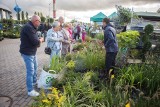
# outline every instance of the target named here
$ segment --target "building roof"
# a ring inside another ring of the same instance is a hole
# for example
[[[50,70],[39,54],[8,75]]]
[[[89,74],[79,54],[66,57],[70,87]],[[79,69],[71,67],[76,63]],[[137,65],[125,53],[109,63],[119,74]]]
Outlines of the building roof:
[[[137,17],[141,17],[145,19],[156,21],[160,21],[160,13],[152,12],[134,12],[139,16]]]
[[[1,3],[0,5],[0,9],[1,9],[11,12],[11,10],[5,5]]]

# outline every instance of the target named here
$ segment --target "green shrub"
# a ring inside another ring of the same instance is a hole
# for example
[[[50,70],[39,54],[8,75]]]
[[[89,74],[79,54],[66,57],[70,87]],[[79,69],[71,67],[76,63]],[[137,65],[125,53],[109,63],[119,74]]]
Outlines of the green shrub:
[[[94,37],[100,40],[104,40],[104,35],[102,34],[98,34]]]
[[[154,30],[153,25],[149,24],[147,25],[146,25],[144,30],[144,34],[142,38],[143,46],[141,58],[142,56],[142,59],[143,63],[146,59],[145,54],[146,56],[146,54],[149,50],[150,49],[152,44],[151,45],[150,37],[151,39],[151,35],[153,32],[153,28]]]
[[[139,41],[139,37],[140,35],[138,31],[128,31],[126,32],[122,32],[119,34],[117,34],[118,43],[119,47],[126,48],[126,47],[131,48],[135,48],[137,45]]]
[[[59,73],[63,69],[64,66],[64,62],[58,56],[54,56],[52,58],[51,64],[49,70],[54,70],[55,71],[55,73]],[[53,73],[54,73],[54,72]]]

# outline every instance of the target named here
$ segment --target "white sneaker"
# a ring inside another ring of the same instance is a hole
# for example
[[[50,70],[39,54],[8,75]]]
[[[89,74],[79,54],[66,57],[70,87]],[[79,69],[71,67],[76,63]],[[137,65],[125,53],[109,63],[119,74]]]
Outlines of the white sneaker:
[[[30,91],[32,92],[28,92],[29,97],[30,96],[34,96],[33,97],[39,96],[39,93],[34,90]]]

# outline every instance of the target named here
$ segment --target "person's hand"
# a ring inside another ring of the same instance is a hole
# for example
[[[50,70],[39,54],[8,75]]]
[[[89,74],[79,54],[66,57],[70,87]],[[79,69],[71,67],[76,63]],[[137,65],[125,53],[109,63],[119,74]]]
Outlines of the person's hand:
[[[39,38],[39,39],[41,43],[44,42],[44,38],[40,37],[42,38]]]
[[[76,40],[72,39],[71,38],[71,42],[74,42]]]

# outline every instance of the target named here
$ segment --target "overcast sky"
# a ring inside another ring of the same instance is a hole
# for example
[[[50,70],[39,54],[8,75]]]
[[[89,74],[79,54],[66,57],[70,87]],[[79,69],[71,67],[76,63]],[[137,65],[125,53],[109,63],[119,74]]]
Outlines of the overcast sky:
[[[108,16],[109,15],[115,11],[116,11],[115,6],[116,5],[121,5],[124,7],[133,8],[134,11],[141,11],[156,12],[160,6],[160,0],[57,0],[56,3],[57,17],[61,16],[65,16],[65,19],[68,21],[75,18],[75,19],[80,20],[85,22],[89,22],[89,18],[101,11],[102,12]],[[49,15],[49,8],[50,6],[50,16],[52,16],[52,4],[52,0],[16,0],[18,5],[22,8],[23,11],[28,12],[31,17],[35,11],[38,12],[42,12],[44,16]],[[14,17],[16,13],[13,9],[15,5],[15,0],[0,0],[0,3],[2,3],[8,6],[11,10],[13,14]],[[51,4],[49,7],[50,2]]]

